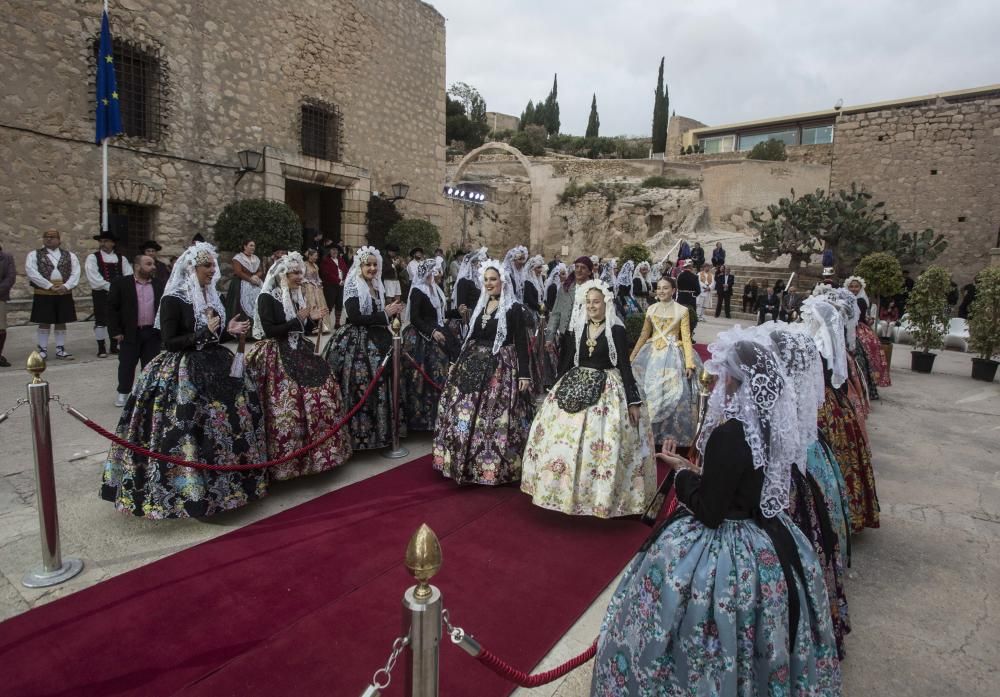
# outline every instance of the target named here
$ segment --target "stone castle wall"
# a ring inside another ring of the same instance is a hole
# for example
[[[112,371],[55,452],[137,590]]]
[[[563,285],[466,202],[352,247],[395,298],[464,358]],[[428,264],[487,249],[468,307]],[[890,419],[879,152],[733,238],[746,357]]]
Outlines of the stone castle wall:
[[[440,191],[444,176],[445,27],[443,17],[431,6],[417,0],[262,0],[251,5],[235,0],[193,4],[182,0],[111,0],[110,7],[112,34],[158,56],[161,68],[162,125],[158,139],[116,138],[109,154],[112,200],[155,206],[152,229],[167,257],[177,255],[196,231],[211,239],[211,226],[223,206],[239,197],[266,195],[283,200],[285,179],[344,188],[342,230],[345,242],[356,245],[364,239],[364,216],[370,191],[388,191],[394,181],[410,184],[408,199],[397,204],[404,214],[443,224],[448,211]],[[60,228],[66,247],[82,255],[93,250],[100,217],[101,151],[94,143],[94,43],[100,30],[101,2],[12,0],[6,4],[7,39],[0,48],[3,75],[0,79],[0,209],[0,238],[23,274],[24,254],[40,245],[41,230]],[[342,150],[338,163],[301,156],[299,118],[304,100],[319,100],[339,107],[342,118]],[[234,189],[238,150],[264,151],[265,172],[246,175]],[[27,283],[19,278],[14,298],[27,296]],[[18,303],[12,303],[13,321],[19,320]],[[78,295],[90,296],[84,282]]]
[[[852,182],[863,184],[880,200],[886,201],[886,210],[904,231],[917,231],[929,227],[946,236],[950,247],[934,262],[949,270],[960,285],[968,282],[978,270],[989,265],[990,248],[994,247],[1000,220],[1000,93],[954,103],[940,100],[936,103],[886,110],[842,115],[836,129],[832,182],[834,188],[849,188]]]
[[[830,168],[824,165],[739,159],[732,161],[719,160],[702,163],[702,196],[708,208],[710,219],[713,226],[728,230],[745,230],[752,210],[761,210],[783,197],[789,197],[793,188],[797,197],[820,189],[827,189],[829,185]]]

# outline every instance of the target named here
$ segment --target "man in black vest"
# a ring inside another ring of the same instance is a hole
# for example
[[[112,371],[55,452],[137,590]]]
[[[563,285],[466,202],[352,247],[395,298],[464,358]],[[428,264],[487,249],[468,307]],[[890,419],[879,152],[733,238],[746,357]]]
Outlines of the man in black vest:
[[[107,357],[106,341],[109,337],[108,328],[108,299],[111,282],[120,277],[133,274],[131,266],[124,257],[116,253],[115,248],[118,239],[112,232],[103,231],[92,237],[101,245],[97,251],[87,256],[85,263],[85,273],[92,292],[94,320],[94,332],[98,347],[97,357]],[[111,337],[110,350],[113,355],[118,353],[117,341]]]
[[[66,323],[76,321],[76,314],[72,291],[79,283],[81,271],[79,262],[75,254],[61,248],[61,237],[58,230],[50,229],[43,233],[43,248],[27,253],[25,267],[25,273],[33,290],[33,299],[30,321],[39,325],[37,332],[37,349],[42,358],[46,360],[50,329],[54,324],[57,359],[72,359],[72,354],[65,350]]]
[[[140,255],[135,258],[134,275],[120,276],[111,283],[108,300],[108,328],[113,339],[120,343],[116,406],[124,406],[134,380],[136,364],[140,362],[143,368],[161,351],[161,332],[153,326],[165,285],[156,277],[155,261],[149,255]]]
[[[719,270],[715,276],[715,287],[717,294],[718,300],[715,311],[715,317],[719,317],[724,306],[725,316],[727,319],[731,318],[731,311],[730,307],[733,290],[735,283],[735,277],[724,264],[719,266]]]
[[[677,278],[677,294],[676,301],[680,304],[684,305],[689,309],[690,327],[692,334],[698,322],[697,313],[697,299],[700,294],[700,283],[696,274],[692,271],[693,263],[690,258],[678,262],[682,269]]]

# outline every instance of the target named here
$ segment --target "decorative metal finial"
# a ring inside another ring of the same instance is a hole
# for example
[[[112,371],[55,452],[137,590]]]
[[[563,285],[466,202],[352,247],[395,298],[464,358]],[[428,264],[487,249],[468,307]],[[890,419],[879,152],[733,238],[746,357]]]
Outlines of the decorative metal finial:
[[[428,600],[432,594],[431,587],[428,582],[440,570],[442,563],[442,554],[439,540],[431,528],[426,523],[421,525],[411,538],[407,547],[405,557],[405,565],[418,584],[413,596],[418,600]]]
[[[32,351],[27,360],[26,367],[27,372],[33,375],[32,384],[39,384],[43,382],[41,375],[46,370],[46,363],[38,351]]]
[[[712,386],[715,380],[715,376],[703,367],[699,375],[699,380],[700,388],[703,394],[710,394]]]
[[[401,322],[397,315],[393,320],[391,326],[393,334],[399,334],[401,326]]]

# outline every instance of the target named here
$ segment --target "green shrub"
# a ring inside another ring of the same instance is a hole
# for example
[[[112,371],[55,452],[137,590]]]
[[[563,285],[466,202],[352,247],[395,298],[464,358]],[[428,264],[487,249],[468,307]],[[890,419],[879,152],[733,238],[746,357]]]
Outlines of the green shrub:
[[[884,252],[876,252],[864,256],[854,269],[854,273],[864,279],[866,285],[865,289],[870,301],[876,304],[876,312],[875,317],[879,319],[881,310],[878,306],[881,297],[890,297],[901,292],[904,286],[902,271],[899,261],[894,255]]]
[[[625,246],[620,250],[619,257],[619,261],[621,265],[630,260],[633,261],[638,265],[642,261],[651,262],[652,258],[651,254],[645,246],[640,244],[630,244]]]
[[[626,318],[624,323],[630,352],[641,334],[645,318],[643,313],[631,314]]]
[[[297,250],[301,248],[303,243],[303,233],[302,224],[295,212],[284,202],[264,199],[246,199],[228,204],[219,215],[214,226],[214,236],[220,249],[231,252],[240,252],[243,239],[253,239],[256,243],[256,254],[262,258],[271,255],[276,249]]]
[[[980,358],[989,360],[1000,354],[1000,267],[993,266],[985,269],[976,276],[976,297],[969,309],[969,318],[970,348],[979,354]]]
[[[787,156],[785,144],[783,141],[772,138],[756,144],[747,156],[747,159],[771,161],[783,161],[787,160]]]
[[[566,186],[558,198],[560,204],[572,204],[589,193],[597,193],[606,199],[607,203],[606,211],[610,214],[619,196],[631,193],[635,190],[634,185],[620,182],[616,183],[588,182],[577,184],[575,180],[571,180]]]
[[[398,246],[401,254],[407,254],[413,247],[421,247],[427,255],[431,255],[436,248],[440,246],[440,233],[436,225],[425,220],[412,218],[403,220],[397,223],[390,229],[385,242],[394,244]]]
[[[533,156],[539,156],[544,155],[547,135],[544,127],[532,124],[527,126],[512,137],[509,144],[521,151],[524,155]]]
[[[688,178],[683,177],[673,178],[660,175],[654,175],[644,179],[640,184],[640,188],[646,189],[661,188],[690,188],[695,186],[695,182]]]
[[[925,352],[941,347],[946,333],[947,318],[946,313],[946,296],[949,288],[950,276],[942,267],[930,266],[918,277],[910,293],[906,306],[906,313],[913,326],[912,332],[916,349]]]
[[[372,196],[369,200],[367,212],[367,240],[369,244],[379,249],[384,250],[388,233],[396,224],[402,221],[403,217],[396,207],[394,202],[380,196]]]

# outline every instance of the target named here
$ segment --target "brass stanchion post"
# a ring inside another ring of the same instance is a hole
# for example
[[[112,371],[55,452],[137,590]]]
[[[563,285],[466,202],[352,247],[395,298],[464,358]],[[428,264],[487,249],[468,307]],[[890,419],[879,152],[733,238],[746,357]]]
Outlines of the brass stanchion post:
[[[406,456],[410,453],[407,448],[401,446],[399,438],[400,412],[400,377],[402,346],[401,328],[400,320],[396,316],[391,325],[393,338],[392,349],[393,353],[392,360],[392,449],[382,456],[391,459],[398,459]]]
[[[435,534],[426,524],[422,524],[412,537],[407,547],[405,561],[407,568],[418,583],[405,591],[403,602],[403,632],[410,639],[406,651],[406,685],[405,696],[410,697],[439,697],[439,654],[442,631],[442,616],[443,602],[440,590],[427,582],[439,571],[442,561],[440,544]]]
[[[26,387],[30,411],[36,482],[36,497],[39,517],[43,565],[22,577],[22,585],[31,588],[42,588],[59,584],[77,575],[83,568],[82,561],[74,558],[62,559],[61,555],[49,409],[49,385],[40,377],[45,369],[45,362],[38,352],[32,352],[27,361],[27,371],[34,376],[32,382]]]

